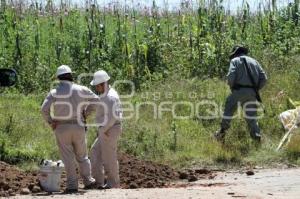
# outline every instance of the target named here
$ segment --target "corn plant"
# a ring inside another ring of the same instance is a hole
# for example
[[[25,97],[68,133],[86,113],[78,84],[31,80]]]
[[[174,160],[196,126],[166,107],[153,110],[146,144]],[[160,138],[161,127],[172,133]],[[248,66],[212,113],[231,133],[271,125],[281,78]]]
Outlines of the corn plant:
[[[224,77],[228,66],[228,54],[232,46],[237,43],[242,43],[251,47],[256,55],[262,54],[265,48],[280,55],[299,51],[299,46],[297,42],[300,36],[299,25],[299,0],[295,0],[284,7],[278,6],[277,0],[271,0],[267,3],[261,2],[255,10],[245,1],[241,8],[234,11],[226,9],[224,0],[200,0],[195,7],[192,1],[185,1],[175,10],[170,9],[166,0],[164,9],[159,8],[154,0],[149,7],[130,7],[120,4],[98,5],[96,1],[86,1],[85,7],[74,7],[70,1],[61,1],[59,5],[55,5],[53,0],[47,0],[43,5],[33,2],[26,4],[22,1],[9,1],[1,0],[0,17],[0,62],[1,66],[14,67],[21,76],[18,86],[19,91],[27,94],[47,90],[51,78],[57,66],[63,64],[69,64],[77,73],[94,71],[100,69],[108,70],[113,79],[126,79],[134,81],[139,90],[151,82],[161,80],[173,73],[181,73],[183,78],[198,77],[204,78],[217,77]],[[34,75],[29,73],[34,70]]]

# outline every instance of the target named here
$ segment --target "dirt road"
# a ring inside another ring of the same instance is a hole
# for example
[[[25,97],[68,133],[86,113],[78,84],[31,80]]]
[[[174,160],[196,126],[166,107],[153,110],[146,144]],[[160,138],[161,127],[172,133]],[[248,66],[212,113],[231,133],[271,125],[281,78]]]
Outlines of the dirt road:
[[[35,196],[20,196],[12,197],[17,199],[46,198],[60,198],[64,199],[71,198],[90,198],[94,199],[98,198],[103,199],[133,199],[137,198],[162,199],[187,199],[202,198],[206,199],[215,198],[249,198],[262,199],[269,198],[276,199],[274,198],[295,199],[300,198],[300,169],[291,169],[283,170],[271,169],[269,170],[256,170],[254,175],[248,176],[243,172],[238,173],[236,172],[219,172],[216,178],[211,180],[202,180],[192,183],[182,182],[174,183],[171,188],[139,189],[128,190],[126,189],[101,191],[95,190],[85,192],[75,195],[62,195],[60,194],[48,196],[43,195]]]

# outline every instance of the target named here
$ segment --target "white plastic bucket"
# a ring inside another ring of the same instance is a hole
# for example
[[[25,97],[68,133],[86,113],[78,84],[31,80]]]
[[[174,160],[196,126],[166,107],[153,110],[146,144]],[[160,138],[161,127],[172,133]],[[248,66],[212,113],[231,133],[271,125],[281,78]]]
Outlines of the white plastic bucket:
[[[40,184],[44,191],[49,192],[59,192],[60,190],[61,174],[64,168],[63,164],[60,164],[53,162],[46,161],[46,163],[43,163],[40,168],[40,173],[39,178]]]

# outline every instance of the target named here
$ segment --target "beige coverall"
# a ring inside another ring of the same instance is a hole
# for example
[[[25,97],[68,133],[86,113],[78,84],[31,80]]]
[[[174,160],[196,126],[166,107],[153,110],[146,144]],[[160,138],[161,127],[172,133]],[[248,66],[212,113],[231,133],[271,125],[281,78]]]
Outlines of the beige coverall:
[[[103,186],[104,184],[104,170],[107,177],[107,186],[111,188],[119,188],[120,184],[119,171],[119,166],[117,158],[117,145],[118,139],[122,132],[121,122],[122,116],[121,103],[119,97],[117,93],[113,88],[109,88],[108,94],[100,98],[102,105],[97,105],[96,112],[96,122],[100,125],[97,137],[91,149],[92,174],[96,181],[98,185]]]
[[[91,164],[88,158],[86,142],[86,135],[83,122],[84,120],[83,113],[90,102],[95,102],[94,103],[99,101],[99,97],[87,88],[68,81],[61,81],[56,89],[51,90],[44,102],[41,109],[43,116],[50,126],[54,122],[58,123],[55,132],[56,138],[62,160],[65,166],[67,177],[67,189],[78,189],[78,182],[76,170],[76,163],[74,160],[76,159],[79,165],[81,178],[83,178],[83,182],[85,186],[89,185],[96,180],[94,180],[91,175]]]

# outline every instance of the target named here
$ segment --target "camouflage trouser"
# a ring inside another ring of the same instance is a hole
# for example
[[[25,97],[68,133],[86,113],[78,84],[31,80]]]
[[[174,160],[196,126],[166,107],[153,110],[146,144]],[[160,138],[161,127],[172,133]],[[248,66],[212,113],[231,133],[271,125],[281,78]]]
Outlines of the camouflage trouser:
[[[232,94],[228,97],[226,101],[225,108],[221,125],[221,128],[225,131],[230,128],[230,124],[234,114],[240,104],[243,107],[244,111],[244,117],[247,122],[248,126],[250,129],[250,133],[251,137],[255,139],[260,137],[260,129],[258,125],[256,115],[257,117],[257,101],[253,89],[245,88],[243,88],[239,90],[233,90]]]

